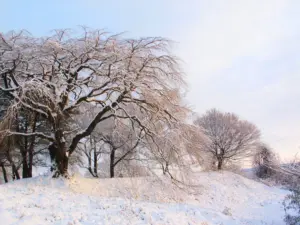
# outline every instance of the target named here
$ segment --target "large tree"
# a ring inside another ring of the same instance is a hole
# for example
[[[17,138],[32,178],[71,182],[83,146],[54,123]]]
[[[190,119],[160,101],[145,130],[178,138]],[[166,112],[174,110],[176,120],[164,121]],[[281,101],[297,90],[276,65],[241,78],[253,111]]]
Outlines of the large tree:
[[[203,150],[210,154],[215,162],[217,162],[217,167],[219,170],[223,168],[224,162],[228,162],[241,159],[248,156],[252,155],[258,142],[260,137],[260,133],[257,127],[253,124],[245,120],[241,120],[238,116],[232,113],[224,113],[219,111],[215,109],[211,109],[202,116],[198,118],[194,121],[195,125],[196,125],[202,128],[204,134],[209,138],[209,142],[208,142]]]
[[[65,30],[57,30],[53,36],[40,38],[35,38],[23,32],[14,32],[0,36],[0,76],[3,80],[1,90],[14,97],[4,120],[12,121],[9,128],[3,131],[7,135],[37,137],[50,141],[49,149],[51,156],[55,161],[55,176],[67,174],[69,157],[76,149],[79,142],[93,132],[97,125],[110,118],[125,120],[133,126],[139,126],[144,135],[155,136],[155,125],[159,122],[168,125],[176,121],[175,112],[181,111],[180,99],[176,93],[180,90],[184,81],[176,59],[168,52],[169,41],[162,38],[154,38],[126,39],[119,35],[113,35],[97,30],[83,28],[81,34],[75,34]],[[48,130],[23,133],[14,129],[21,111],[37,115],[48,123]],[[98,108],[96,115],[88,120],[85,129],[80,129],[76,120],[77,115],[85,112],[84,107],[87,103]],[[129,113],[125,108],[131,107],[136,110]]]

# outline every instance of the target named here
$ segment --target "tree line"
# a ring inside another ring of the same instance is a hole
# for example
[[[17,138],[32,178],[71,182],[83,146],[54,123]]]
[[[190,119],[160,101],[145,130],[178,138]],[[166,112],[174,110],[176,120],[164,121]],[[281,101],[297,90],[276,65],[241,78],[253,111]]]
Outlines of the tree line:
[[[253,156],[260,142],[260,131],[253,123],[241,119],[235,114],[212,109],[190,121],[193,112],[184,104],[182,94],[186,89],[185,77],[178,60],[170,51],[170,40],[158,37],[150,37],[134,39],[125,38],[120,34],[112,34],[99,30],[83,28],[78,32],[63,30],[56,30],[53,35],[46,37],[34,37],[25,31],[17,32],[13,31],[0,36],[0,163],[4,179],[8,181],[7,174],[9,169],[12,179],[32,177],[34,166],[50,166],[54,177],[68,176],[68,166],[75,164],[84,168],[94,177],[99,177],[100,163],[108,163],[109,177],[114,177],[117,168],[119,177],[126,169],[135,168],[131,173],[135,173],[142,167],[160,168],[163,173],[172,176],[171,171],[175,168],[179,170],[195,163],[220,170],[232,164],[241,163],[245,158]]]

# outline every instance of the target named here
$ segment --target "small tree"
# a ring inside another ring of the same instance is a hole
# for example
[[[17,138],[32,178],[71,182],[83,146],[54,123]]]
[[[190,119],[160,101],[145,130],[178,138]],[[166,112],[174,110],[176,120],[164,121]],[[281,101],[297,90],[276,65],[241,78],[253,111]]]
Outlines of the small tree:
[[[257,177],[262,178],[267,178],[274,174],[275,172],[274,168],[277,167],[277,161],[275,153],[267,146],[264,144],[260,144],[258,147],[257,151],[254,156],[253,163]]]
[[[252,155],[260,137],[260,133],[257,127],[253,124],[245,120],[241,120],[238,116],[232,113],[224,113],[214,109],[208,111],[202,116],[198,118],[194,121],[195,125],[196,125],[202,128],[203,132],[210,140],[206,146],[205,145],[204,151],[208,152],[214,159],[217,163],[217,169],[220,170],[223,168],[224,162],[231,162],[236,160],[240,160],[244,158]]]
[[[110,170],[110,176],[112,179],[115,175],[115,169],[118,164],[124,160],[126,160],[128,157],[133,155],[138,148],[145,134],[143,129],[139,130],[131,129],[127,126],[119,122],[115,123],[118,124],[111,133],[107,134],[104,134],[101,138],[103,142],[107,145],[108,145],[110,162],[109,164]]]
[[[99,144],[100,146],[102,141],[99,137],[95,137],[97,136],[93,134],[81,141],[77,148],[78,148],[79,152],[78,150],[79,159],[78,163],[81,167],[86,168],[93,177],[99,177],[98,172],[98,163],[101,156],[102,151],[101,150],[101,145],[99,148]],[[87,166],[86,163],[86,159],[87,161]],[[83,157],[83,159],[80,158]]]

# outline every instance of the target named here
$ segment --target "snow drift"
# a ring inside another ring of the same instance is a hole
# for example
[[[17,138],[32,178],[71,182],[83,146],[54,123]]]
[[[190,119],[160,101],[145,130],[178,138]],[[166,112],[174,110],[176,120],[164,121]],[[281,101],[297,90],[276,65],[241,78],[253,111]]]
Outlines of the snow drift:
[[[151,177],[131,178],[97,179],[89,179],[76,176],[69,180],[54,179],[44,176],[22,180],[0,186],[0,214],[1,224],[10,225],[24,225],[47,224],[65,225],[124,224],[190,224],[215,225],[219,224],[228,225],[239,224],[258,225],[263,224],[282,225],[284,214],[282,203],[287,191],[265,185],[229,172],[203,172],[194,174],[192,178],[194,185],[189,188],[175,185],[168,178],[160,179]]]

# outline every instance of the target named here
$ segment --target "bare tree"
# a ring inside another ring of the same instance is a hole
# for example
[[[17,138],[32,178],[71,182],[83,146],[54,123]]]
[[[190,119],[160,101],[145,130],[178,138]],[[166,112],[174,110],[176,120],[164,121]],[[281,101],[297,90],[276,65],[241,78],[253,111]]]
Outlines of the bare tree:
[[[3,146],[4,148],[4,142],[3,137],[2,139],[0,135],[0,165],[2,170],[3,178],[6,184],[8,181],[8,180],[6,168],[8,166],[7,163],[7,158],[6,151],[5,153]]]
[[[17,33],[13,32],[7,35],[1,35],[0,50],[1,57],[0,76],[6,79],[10,85],[1,86],[1,90],[13,96],[13,102],[10,106],[6,115],[6,119],[13,120],[18,116],[20,111],[25,109],[29,112],[38,114],[42,118],[46,120],[49,127],[47,131],[25,133],[16,131],[13,126],[4,131],[7,135],[32,137],[36,136],[51,142],[49,151],[56,164],[54,176],[67,175],[69,157],[76,149],[80,141],[91,134],[97,125],[110,118],[125,120],[143,129],[144,134],[151,136],[155,135],[155,123],[159,122],[169,124],[177,120],[173,112],[180,111],[180,99],[174,94],[184,83],[176,58],[171,55],[168,50],[168,40],[161,38],[124,39],[119,35],[110,35],[102,31],[83,28],[83,34],[79,36],[73,36],[67,30],[58,30],[53,36],[45,38],[34,38],[23,32]],[[84,112],[80,106],[86,104],[92,104],[97,106],[97,113],[95,117],[89,119],[87,127],[83,130],[79,130],[76,121],[76,115]],[[135,108],[135,112],[129,113],[125,108],[130,105]]]
[[[98,172],[98,164],[101,156],[103,152],[102,145],[104,144],[101,138],[100,138],[93,134],[90,135],[90,136],[82,140],[79,144],[77,148],[78,148],[80,156],[84,158],[82,161],[81,159],[79,163],[81,167],[86,168],[93,177],[99,177]],[[87,166],[85,161],[85,160],[83,160],[87,158]]]
[[[253,161],[253,165],[255,169],[256,175],[260,178],[267,178],[271,176],[276,172],[274,169],[274,168],[278,168],[279,165],[275,154],[268,146],[262,143],[263,144],[258,145],[258,147],[257,151],[254,156]]]
[[[140,126],[137,126],[137,124],[131,123],[123,119],[117,119],[111,118],[102,123],[101,126],[97,126],[89,137],[82,141],[79,147],[84,156],[88,162],[88,166],[84,165],[87,163],[82,163],[83,167],[87,168],[93,177],[98,177],[97,170],[98,161],[101,159],[102,161],[105,160],[107,155],[109,158],[109,169],[110,177],[115,177],[115,169],[118,164],[123,161],[128,159],[128,157],[132,157],[138,148],[140,143],[142,142],[143,136],[145,134],[144,129],[140,130]],[[81,115],[81,126],[84,127],[86,126],[85,121],[87,121],[89,117],[94,117],[96,114],[95,107],[89,107],[89,111],[87,114]],[[126,111],[129,113],[131,112],[131,108],[125,107]],[[93,171],[92,168],[92,163],[93,165]]]
[[[121,162],[134,154],[136,150],[137,150],[145,135],[144,128],[141,128],[124,124],[120,121],[116,121],[114,129],[110,132],[102,135],[102,141],[107,145],[109,150],[108,152],[110,160],[109,166],[110,168],[110,176],[111,178],[115,176],[115,167]]]
[[[217,163],[217,169],[219,170],[223,168],[224,162],[228,162],[242,159],[249,156],[253,155],[256,146],[258,142],[260,137],[260,133],[257,127],[253,124],[245,120],[241,120],[238,116],[232,113],[224,113],[214,109],[208,111],[202,116],[198,118],[194,121],[194,124],[202,128],[204,134],[210,139],[209,143],[205,147],[204,151],[208,152],[214,159]]]
[[[5,175],[6,177],[6,167],[11,167],[11,171],[12,177],[13,180],[18,179],[20,179],[19,171],[19,167],[20,169],[22,163],[21,158],[17,151],[15,151],[17,141],[15,137],[10,136],[6,136],[6,134],[2,132],[1,134],[0,132],[0,158],[4,177]],[[6,120],[0,124],[1,129],[5,129],[8,125],[9,127],[11,122]]]
[[[283,164],[280,166],[280,170],[281,172],[289,175],[294,176],[300,179],[300,159],[298,155],[296,154],[292,160],[287,163]]]

